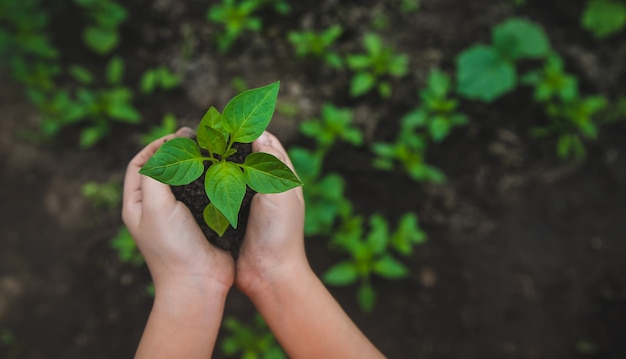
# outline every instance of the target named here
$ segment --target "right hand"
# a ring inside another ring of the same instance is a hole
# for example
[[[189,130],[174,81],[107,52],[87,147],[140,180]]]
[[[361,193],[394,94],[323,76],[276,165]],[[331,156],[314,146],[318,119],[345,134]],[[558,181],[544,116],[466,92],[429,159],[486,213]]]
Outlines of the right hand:
[[[305,208],[302,187],[297,187],[282,193],[272,194],[256,194],[252,201],[246,232],[236,265],[236,276],[235,283],[242,292],[250,296],[262,290],[266,285],[275,281],[281,276],[309,268],[304,248],[304,222]],[[253,152],[265,152],[273,155],[282,161],[295,173],[293,166],[285,150],[277,138],[266,131],[260,138],[253,142],[252,146]]]

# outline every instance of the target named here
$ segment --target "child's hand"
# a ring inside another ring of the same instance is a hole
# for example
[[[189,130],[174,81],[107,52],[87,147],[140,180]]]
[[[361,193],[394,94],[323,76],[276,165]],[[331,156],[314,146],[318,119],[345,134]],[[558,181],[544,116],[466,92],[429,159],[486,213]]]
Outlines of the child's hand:
[[[182,203],[176,200],[168,185],[159,182],[149,177],[139,174],[140,169],[164,142],[177,136],[193,136],[193,131],[188,128],[182,128],[174,135],[166,136],[151,143],[132,159],[127,169],[124,186],[124,196],[122,214],[125,223],[136,242],[150,270],[157,292],[181,288],[195,289],[203,291],[208,288],[223,287],[226,291],[232,286],[234,279],[234,263],[230,254],[214,247],[207,240],[187,207]]]
[[[278,276],[298,270],[308,268],[308,264],[304,249],[304,200],[301,186],[285,192],[274,194],[256,194],[252,200],[246,233],[240,251],[236,267],[236,284],[240,290],[249,295],[258,290],[269,281],[276,280]],[[292,164],[284,148],[275,136],[266,132],[253,143],[253,151],[272,154],[285,163],[295,172]]]

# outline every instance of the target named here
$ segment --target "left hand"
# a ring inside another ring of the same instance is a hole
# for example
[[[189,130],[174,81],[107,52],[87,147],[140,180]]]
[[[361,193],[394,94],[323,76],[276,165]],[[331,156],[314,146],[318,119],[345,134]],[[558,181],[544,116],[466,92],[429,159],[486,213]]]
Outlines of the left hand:
[[[194,132],[188,128],[182,128],[174,134],[166,136],[151,143],[135,156],[128,166],[124,183],[122,217],[142,254],[149,268],[155,285],[156,293],[184,287],[202,291],[208,288],[222,288],[227,292],[234,282],[234,261],[230,254],[215,247],[209,243],[186,205],[176,200],[168,185],[159,182],[149,177],[139,174],[140,169],[164,142],[175,137],[192,136]]]

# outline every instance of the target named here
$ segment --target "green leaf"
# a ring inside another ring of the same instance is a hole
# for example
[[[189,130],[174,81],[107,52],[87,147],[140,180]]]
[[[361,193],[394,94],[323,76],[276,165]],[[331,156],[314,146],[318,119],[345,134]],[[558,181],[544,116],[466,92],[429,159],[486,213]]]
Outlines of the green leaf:
[[[458,78],[458,92],[462,95],[470,99],[475,99],[487,102],[491,102],[515,88],[517,81],[517,77],[515,68],[512,63],[505,61],[493,48],[481,45],[477,45],[465,51],[457,58]]]
[[[374,272],[384,278],[389,279],[396,279],[406,277],[408,273],[408,269],[401,263],[395,259],[390,255],[385,255],[374,264]]]
[[[196,142],[188,138],[180,138],[172,139],[164,143],[140,170],[139,173],[146,175],[166,184],[173,185],[186,185],[194,181],[200,177],[204,171],[204,159]]]
[[[82,130],[80,134],[80,139],[79,144],[81,148],[90,148],[94,146],[99,140],[103,138],[106,133],[106,130],[98,126],[89,127]]]
[[[390,243],[394,249],[403,255],[410,255],[413,250],[413,244],[421,244],[426,240],[426,236],[423,231],[419,228],[417,216],[412,213],[406,213],[400,220],[398,227],[391,237]]]
[[[376,294],[370,283],[363,283],[359,289],[357,295],[358,302],[362,310],[368,313],[372,310],[375,304],[376,300]]]
[[[156,73],[153,71],[148,70],[150,71],[147,71],[143,74],[140,82],[140,86],[142,93],[147,94],[152,93],[154,90],[156,86]]]
[[[540,58],[548,55],[550,50],[549,42],[543,29],[538,25],[532,22],[521,19],[513,18],[494,28],[492,35],[492,41],[495,48],[506,58],[514,61],[521,58]]]
[[[610,0],[591,0],[587,2],[587,6],[582,16],[581,21],[583,27],[592,32],[596,38],[603,38],[613,34],[623,29],[626,25],[626,4]]]
[[[450,126],[447,118],[440,116],[436,116],[429,125],[430,131],[432,137],[435,142],[439,142],[443,140],[448,134],[450,130]]]
[[[350,95],[356,97],[360,96],[370,91],[374,87],[376,80],[375,76],[371,74],[364,72],[356,73],[351,82]]]
[[[278,81],[263,87],[245,91],[231,99],[223,111],[223,119],[224,127],[228,130],[231,135],[231,141],[235,142],[248,143],[253,141],[261,135],[268,125],[273,115],[275,107],[280,84]]]
[[[223,155],[227,145],[226,140],[221,132],[211,127],[205,125],[198,128],[197,135],[197,139],[199,146],[207,150],[212,154],[216,154]]]
[[[119,40],[117,32],[113,30],[98,27],[94,26],[91,26],[86,28],[83,32],[83,40],[91,49],[100,54],[105,54],[109,52],[114,49],[117,45]]]
[[[208,126],[215,129],[220,129],[222,126],[222,115],[215,107],[211,106],[204,115],[198,127],[199,128],[204,126]]]
[[[353,263],[348,261],[344,261],[337,264],[333,266],[324,274],[323,278],[325,283],[332,285],[340,286],[347,285],[354,282],[358,277],[357,269]]]
[[[220,212],[226,217],[233,228],[237,228],[238,220],[238,216],[243,198],[246,192],[246,184],[244,175],[236,164],[229,162],[221,162],[210,166],[206,173],[205,182],[205,190],[209,199]]]
[[[287,165],[271,154],[259,152],[249,154],[242,166],[247,184],[250,188],[259,193],[280,193],[296,187],[302,185],[302,183]]]
[[[85,68],[81,66],[75,65],[70,65],[69,69],[68,69],[70,74],[74,79],[82,84],[91,84],[93,81],[93,76],[90,71],[89,71]]]
[[[135,124],[139,123],[141,119],[140,113],[133,107],[129,104],[125,103],[115,103],[110,106],[107,112],[112,119],[123,122]]]
[[[440,98],[445,98],[447,95],[450,88],[450,80],[449,76],[445,73],[437,69],[432,69],[429,74],[428,81],[428,90],[430,90],[435,97]]]
[[[203,212],[203,217],[206,224],[221,237],[229,226],[229,222],[227,218],[212,204],[214,203],[209,203],[205,208]]]
[[[367,240],[368,246],[373,253],[382,253],[385,249],[388,243],[389,235],[388,225],[386,221],[382,216],[376,214],[371,216],[370,221],[370,231],[368,235]]]
[[[119,84],[122,79],[124,71],[124,63],[121,58],[116,56],[111,59],[107,66],[106,73],[107,82],[112,85]]]

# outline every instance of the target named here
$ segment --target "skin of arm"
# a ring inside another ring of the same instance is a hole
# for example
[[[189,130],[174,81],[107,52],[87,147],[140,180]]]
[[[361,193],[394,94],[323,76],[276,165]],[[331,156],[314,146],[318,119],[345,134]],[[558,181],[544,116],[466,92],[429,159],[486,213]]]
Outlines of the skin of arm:
[[[193,136],[193,131],[184,127],[174,135],[167,136],[153,142],[136,155],[128,166],[125,178],[122,217],[146,261],[155,285],[155,301],[137,351],[135,358],[210,358],[221,322],[226,296],[234,281],[234,262],[230,254],[213,247],[207,240],[187,207],[176,200],[168,186],[150,178],[139,174],[139,170],[164,142],[176,136]]]
[[[283,193],[275,194],[258,194],[253,198],[247,230],[236,266],[236,286],[251,299],[290,358],[383,358],[383,356],[355,325],[335,300],[309,266],[304,249],[304,203],[302,188],[298,187]],[[253,145],[253,151],[270,153],[284,162],[293,170],[293,166],[280,142],[271,134],[265,132]]]

